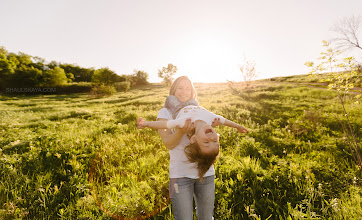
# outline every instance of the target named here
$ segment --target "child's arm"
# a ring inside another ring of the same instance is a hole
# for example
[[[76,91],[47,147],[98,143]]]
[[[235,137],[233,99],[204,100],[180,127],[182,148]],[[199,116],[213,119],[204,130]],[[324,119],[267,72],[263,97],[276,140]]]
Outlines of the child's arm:
[[[139,119],[138,117],[137,123],[137,127],[140,129],[146,128],[146,127],[154,129],[167,129],[167,121],[148,121],[144,120],[141,116]]]
[[[137,121],[137,127],[140,129],[146,128],[146,127],[154,129],[166,129],[179,128],[184,126],[185,122],[186,121],[182,119],[178,120],[159,121],[147,121],[140,117]]]
[[[241,125],[238,124],[234,122],[227,119],[225,119],[224,125],[230,127],[235,128],[239,131],[238,132],[242,133],[246,133],[247,131],[247,129]]]

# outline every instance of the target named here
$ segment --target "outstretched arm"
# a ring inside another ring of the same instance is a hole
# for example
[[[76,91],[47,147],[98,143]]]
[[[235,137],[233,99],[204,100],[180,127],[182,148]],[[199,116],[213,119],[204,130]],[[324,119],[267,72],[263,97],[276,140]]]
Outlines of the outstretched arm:
[[[241,125],[227,119],[225,119],[225,121],[224,125],[230,127],[235,128],[239,131],[238,132],[242,133],[246,133],[247,131],[247,129]]]
[[[247,129],[241,125],[229,120],[225,118],[222,117],[221,118],[226,121],[222,122],[223,121],[219,118],[221,117],[216,117],[216,119],[215,117],[212,123],[212,126],[215,127],[220,125],[224,125],[230,127],[235,128],[239,131],[238,132],[242,133],[246,133],[247,131]]]
[[[140,129],[146,128],[146,127],[154,129],[167,129],[167,121],[147,121],[140,117],[137,121],[137,127]]]
[[[160,121],[147,121],[140,117],[137,121],[137,127],[140,129],[146,128],[146,127],[154,129],[166,129],[179,128],[184,126],[185,122],[185,120],[183,119],[176,120]]]

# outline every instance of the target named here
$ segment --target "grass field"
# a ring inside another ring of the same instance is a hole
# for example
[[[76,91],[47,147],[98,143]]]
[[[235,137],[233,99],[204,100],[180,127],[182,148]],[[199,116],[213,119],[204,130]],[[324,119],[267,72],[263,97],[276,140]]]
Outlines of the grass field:
[[[158,84],[152,84],[107,97],[95,98],[87,94],[16,96],[0,96],[0,219],[96,219],[129,218],[172,219],[172,211],[168,199],[168,152],[157,132],[150,129],[138,130],[135,125],[136,119],[141,116],[154,121],[168,94],[168,89]],[[205,108],[243,125],[250,130],[246,135],[226,127],[215,128],[220,133],[221,155],[215,165],[216,173],[216,184],[215,219],[362,219],[362,197],[361,172],[354,160],[342,129],[337,117],[345,121],[341,107],[334,91],[277,81],[256,81],[252,91],[245,91],[242,84],[195,84],[199,102]],[[349,96],[347,107],[352,126],[360,143],[362,135],[362,107]]]

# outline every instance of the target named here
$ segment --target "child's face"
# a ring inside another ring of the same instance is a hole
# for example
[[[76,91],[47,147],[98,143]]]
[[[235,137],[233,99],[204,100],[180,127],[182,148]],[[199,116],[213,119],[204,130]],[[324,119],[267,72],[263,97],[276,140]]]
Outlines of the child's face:
[[[184,79],[180,81],[176,88],[175,93],[176,98],[181,102],[185,102],[189,100],[191,98],[192,92],[192,86],[189,80]]]
[[[193,143],[196,141],[202,152],[206,154],[216,151],[219,147],[219,137],[215,130],[214,131],[213,127],[207,124],[204,124],[204,125],[195,129],[195,134],[192,138],[191,136],[190,142]]]

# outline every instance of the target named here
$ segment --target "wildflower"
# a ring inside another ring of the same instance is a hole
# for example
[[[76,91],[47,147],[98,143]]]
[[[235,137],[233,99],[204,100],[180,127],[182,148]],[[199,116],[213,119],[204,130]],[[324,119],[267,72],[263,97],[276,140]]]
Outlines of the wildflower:
[[[353,184],[356,184],[358,180],[357,176],[356,178],[355,176],[352,181]]]
[[[339,211],[338,204],[338,200],[339,199],[335,198],[331,201],[330,205],[331,203],[331,206],[335,212],[338,212]]]

